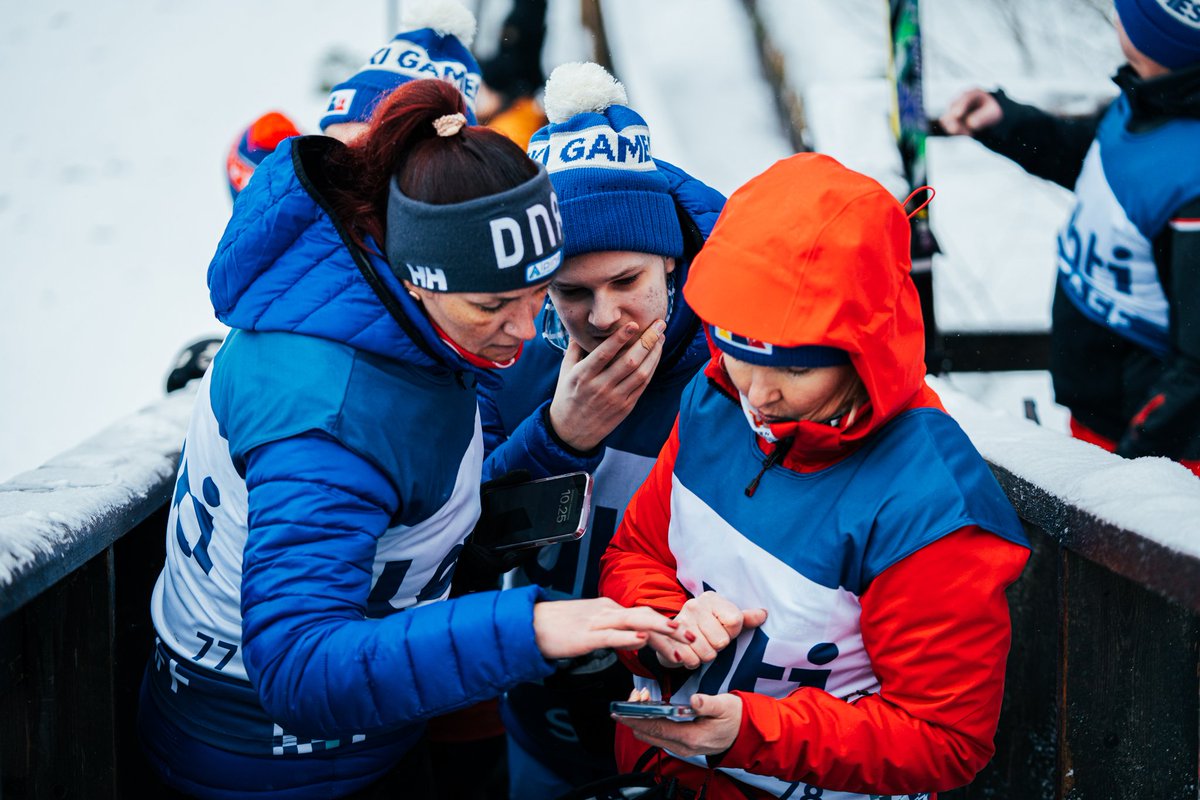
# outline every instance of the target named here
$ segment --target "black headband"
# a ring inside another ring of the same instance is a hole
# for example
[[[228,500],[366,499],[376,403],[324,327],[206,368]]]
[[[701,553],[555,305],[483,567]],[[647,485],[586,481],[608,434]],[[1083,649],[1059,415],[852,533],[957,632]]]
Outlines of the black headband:
[[[562,263],[562,226],[556,197],[544,166],[537,164],[538,173],[520,185],[500,193],[453,204],[436,205],[413,200],[402,193],[394,177],[391,182],[387,210],[386,259],[397,277],[429,290],[443,292],[507,292],[546,281]]]

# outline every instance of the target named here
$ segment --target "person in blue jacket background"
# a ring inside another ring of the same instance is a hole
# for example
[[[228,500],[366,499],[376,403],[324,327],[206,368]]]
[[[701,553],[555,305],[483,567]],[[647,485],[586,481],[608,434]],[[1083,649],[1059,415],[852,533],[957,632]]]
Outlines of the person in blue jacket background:
[[[208,271],[215,315],[232,329],[199,386],[179,466],[166,534],[166,562],[150,601],[157,642],[143,681],[138,727],[149,761],[170,789],[199,798],[432,797],[434,790],[420,742],[425,719],[498,695],[507,687],[552,673],[555,662],[604,647],[639,648],[650,631],[671,632],[675,624],[648,610],[627,610],[607,600],[548,602],[538,586],[448,598],[458,554],[478,517],[483,447],[475,391],[518,357],[561,257],[561,227],[549,178],[519,147],[498,133],[467,125],[460,91],[440,80],[414,80],[395,92],[351,146],[320,135],[287,139],[263,163],[240,196]]]
[[[624,87],[596,63],[574,63],[557,66],[544,87],[548,124],[531,137],[530,158],[546,167],[557,194],[564,227],[564,265],[551,279],[548,302],[538,322],[541,335],[529,343],[520,363],[503,375],[503,388],[483,388],[481,404],[487,458],[483,477],[496,477],[520,468],[536,477],[585,469],[594,473],[593,512],[588,531],[580,541],[546,548],[507,576],[510,584],[539,584],[555,597],[596,597],[600,558],[632,495],[648,473],[675,420],[683,387],[708,358],[703,329],[679,292],[691,261],[725,203],[722,194],[651,154],[649,129],[641,116],[628,106]],[[525,682],[507,691],[501,702],[508,738],[510,786],[513,797],[552,797],[616,773],[612,750],[614,726],[607,712],[607,701],[626,697],[631,678],[611,650],[600,650],[541,682]]]
[[[1113,77],[1121,93],[1096,114],[1080,118],[1065,118],[1010,99],[1004,92],[971,88],[952,101],[939,121],[949,134],[968,135],[1033,174],[1073,191],[1073,209],[1058,233],[1056,286],[1051,312],[1051,372],[1056,402],[1070,410],[1070,434],[1127,458],[1155,456],[1172,458],[1200,476],[1200,156],[1200,4],[1192,0],[1115,0],[1114,31],[1126,60]]]

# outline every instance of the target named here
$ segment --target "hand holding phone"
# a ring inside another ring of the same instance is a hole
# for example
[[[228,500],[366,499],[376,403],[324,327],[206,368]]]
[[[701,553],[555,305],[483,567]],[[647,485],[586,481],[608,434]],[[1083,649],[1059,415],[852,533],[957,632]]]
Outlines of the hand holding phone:
[[[531,481],[527,470],[515,470],[483,484],[480,488],[481,514],[474,528],[466,539],[459,555],[451,588],[451,597],[499,588],[501,576],[534,555],[539,547],[584,536],[590,513],[592,478],[587,472],[578,472]]]
[[[648,701],[649,691],[635,689],[629,700],[620,704],[614,703],[613,716],[630,729],[639,740],[666,749],[681,757],[722,753],[733,745],[740,729],[744,710],[742,698],[733,692],[716,695],[694,694],[689,698],[690,706]],[[675,720],[694,724],[668,724],[662,721],[674,719],[671,715],[680,713],[685,715]],[[663,709],[663,705],[686,710],[681,712]],[[618,704],[624,713],[617,714]]]
[[[664,719],[675,722],[691,722],[697,718],[697,714],[691,706],[679,705],[667,702],[646,700],[630,700],[628,701],[614,701],[610,703],[610,712],[619,717],[641,719]]]
[[[530,549],[560,542],[577,540],[584,535],[590,516],[593,479],[589,473],[581,471],[556,476],[513,483],[499,483],[481,487],[481,516],[472,537],[477,544],[493,553]]]

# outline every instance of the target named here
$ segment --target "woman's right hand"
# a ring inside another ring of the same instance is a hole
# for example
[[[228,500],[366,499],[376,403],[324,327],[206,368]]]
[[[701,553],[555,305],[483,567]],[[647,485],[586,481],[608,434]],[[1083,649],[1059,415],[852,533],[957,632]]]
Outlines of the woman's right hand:
[[[559,438],[578,451],[590,451],[627,417],[651,379],[663,352],[665,322],[658,320],[630,344],[638,329],[637,323],[630,322],[599,344],[591,353],[587,353],[572,339],[563,359],[555,392],[549,411],[550,422]]]
[[[548,659],[572,658],[605,648],[629,650],[640,649],[651,635],[686,644],[686,640],[680,632],[681,624],[647,607],[626,608],[608,598],[537,602],[534,606],[533,623],[536,643],[543,656]]]
[[[1003,111],[999,103],[993,95],[979,88],[973,88],[963,93],[950,103],[945,112],[938,121],[948,135],[971,135],[997,124],[1003,119]]]
[[[693,669],[711,661],[745,629],[757,628],[765,622],[768,613],[765,608],[742,609],[729,600],[710,590],[687,601],[675,618],[685,643],[681,646],[678,635],[668,638],[652,632],[648,641],[662,665],[671,668],[683,667]]]

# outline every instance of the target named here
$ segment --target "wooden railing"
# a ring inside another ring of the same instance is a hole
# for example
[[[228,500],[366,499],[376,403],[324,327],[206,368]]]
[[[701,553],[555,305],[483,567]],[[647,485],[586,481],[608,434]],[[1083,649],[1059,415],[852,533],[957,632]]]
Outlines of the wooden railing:
[[[1126,461],[1023,420],[998,416],[933,377],[933,384],[986,458],[1025,523],[1034,551],[1022,578],[1009,590],[1014,634],[995,758],[970,786],[942,794],[943,800],[1197,797],[1200,702],[1200,482],[1179,466],[1158,458]],[[0,798],[119,798],[153,783],[144,770],[132,726],[138,682],[153,638],[148,612],[149,593],[162,563],[167,509],[192,393],[183,389],[35,470],[0,486],[0,777]]]
[[[1181,466],[1160,458],[1128,461],[1024,420],[999,416],[931,378],[947,406],[984,455],[1022,519],[1034,548],[1030,561],[1009,595],[1014,634],[1008,664],[1005,699],[993,762],[968,787],[942,795],[945,799],[1006,798],[1101,800],[1108,798],[1196,798],[1200,737],[1200,482]]]
[[[143,768],[132,725],[138,684],[153,640],[147,599],[163,560],[166,513],[193,395],[187,388],[173,394],[32,471],[0,485],[0,773],[0,798],[125,798],[155,785]]]

